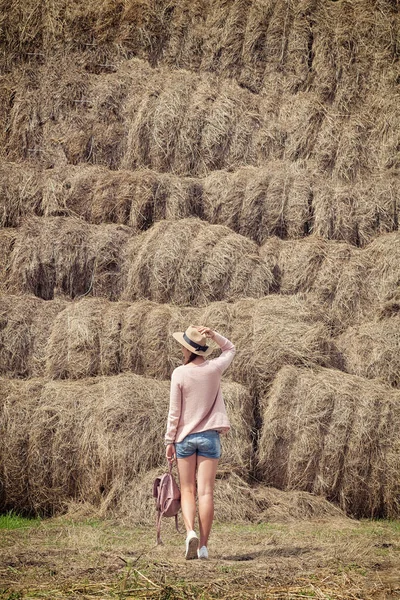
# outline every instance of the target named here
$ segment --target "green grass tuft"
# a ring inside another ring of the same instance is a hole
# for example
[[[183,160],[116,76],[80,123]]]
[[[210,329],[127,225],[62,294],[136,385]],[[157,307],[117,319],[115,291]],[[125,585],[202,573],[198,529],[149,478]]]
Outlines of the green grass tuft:
[[[9,512],[0,516],[0,529],[6,529],[6,530],[27,528],[32,527],[36,527],[41,523],[41,519],[39,517],[33,518],[28,518],[21,516],[17,514],[10,510]]]

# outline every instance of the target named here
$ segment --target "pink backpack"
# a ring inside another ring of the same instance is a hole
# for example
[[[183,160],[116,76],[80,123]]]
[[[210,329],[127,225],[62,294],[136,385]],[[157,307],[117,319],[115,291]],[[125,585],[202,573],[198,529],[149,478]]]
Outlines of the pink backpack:
[[[178,518],[177,516],[181,505],[180,498],[181,496],[179,488],[172,474],[172,466],[170,462],[169,467],[169,472],[165,473],[161,476],[156,478],[153,485],[153,495],[156,500],[156,507],[157,515],[156,519],[157,535],[157,544],[162,544],[161,535],[161,520],[163,516],[168,517],[175,517],[175,523],[176,529],[179,533],[178,524]]]

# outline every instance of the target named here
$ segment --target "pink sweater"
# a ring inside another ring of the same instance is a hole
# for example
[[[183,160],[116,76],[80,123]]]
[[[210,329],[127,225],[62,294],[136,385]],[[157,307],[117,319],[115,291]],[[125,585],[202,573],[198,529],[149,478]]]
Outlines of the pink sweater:
[[[211,360],[206,360],[201,364],[195,364],[191,363],[177,367],[172,374],[171,381],[170,402],[165,443],[171,443],[180,442],[189,434],[213,429],[225,432],[230,429],[230,425],[222,395],[220,384],[222,374],[228,367],[232,361],[235,353],[235,346],[227,339],[215,332],[214,340],[220,347],[223,353],[218,357]]]

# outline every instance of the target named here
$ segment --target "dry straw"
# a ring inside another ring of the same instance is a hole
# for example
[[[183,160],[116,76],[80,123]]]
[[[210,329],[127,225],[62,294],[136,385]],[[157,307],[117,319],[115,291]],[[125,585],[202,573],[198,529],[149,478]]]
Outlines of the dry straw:
[[[11,254],[12,254],[12,249],[16,239],[16,231],[12,229],[4,228],[0,228],[0,293],[5,293],[7,288],[6,283],[9,274]]]
[[[386,303],[391,301],[398,289],[400,250],[400,234],[396,232],[379,237],[368,245],[363,251],[353,252],[352,257],[343,268],[336,286],[336,292],[332,305],[332,317],[343,327],[366,320],[370,320],[383,309]]]
[[[134,302],[110,302],[102,298],[89,298],[67,303],[57,300],[44,302],[35,298],[28,300],[14,296],[4,298],[0,315],[3,325],[2,341],[3,373],[9,376],[29,377],[43,375],[52,379],[78,379],[98,375],[115,375],[121,372],[132,372],[162,380],[170,378],[173,369],[182,362],[181,348],[172,337],[172,332],[185,330],[190,323],[208,325],[231,339],[237,348],[234,366],[227,372],[227,377],[249,386],[253,396],[265,393],[279,369],[286,364],[340,366],[340,357],[330,337],[329,329],[324,323],[324,314],[300,295],[288,296],[271,295],[261,299],[244,299],[235,303],[213,302],[202,308],[187,308],[145,300]]]
[[[131,94],[126,105],[126,118],[129,124],[126,151],[120,166],[126,169],[146,167],[161,171],[171,171],[184,175],[204,176],[210,171],[225,168],[232,170],[247,164],[257,164],[257,140],[260,117],[257,99],[232,82],[216,80],[211,77],[200,77],[183,71],[174,73],[159,70],[155,73],[148,83],[146,91],[141,95]]]
[[[3,163],[0,167],[2,182],[0,190],[0,223],[4,226],[20,226],[25,216],[80,216],[90,223],[99,224],[108,222],[129,225],[136,232],[147,230],[156,222],[164,219],[177,220],[193,216],[202,218],[214,224],[223,224],[261,244],[270,234],[300,238],[309,230],[310,202],[312,191],[312,176],[304,165],[293,166],[284,162],[274,162],[267,167],[257,168],[241,168],[234,172],[216,171],[203,178],[180,177],[172,174],[143,169],[132,171],[122,170],[114,171],[100,166],[66,166],[45,170],[23,163]]]
[[[169,398],[169,383],[130,374],[75,382],[47,382],[43,380],[20,381],[2,380],[0,423],[1,437],[0,470],[3,474],[3,508],[46,514],[53,514],[63,510],[68,500],[84,501],[98,505],[104,503],[115,507],[134,476],[165,464],[165,448],[163,444]],[[223,457],[220,464],[222,469],[247,473],[251,466],[253,415],[252,401],[246,389],[234,383],[225,383],[223,392],[234,431],[223,440]]]
[[[400,388],[400,320],[398,315],[376,321],[372,321],[347,329],[336,341],[337,346],[343,357],[344,368],[347,372],[370,379],[377,379],[396,388]]]
[[[64,309],[66,302],[58,299],[51,302],[46,302],[36,297],[18,296],[2,296],[0,302],[0,373],[12,377],[21,378],[37,376],[43,374],[46,360],[48,338],[53,328],[56,315]]]
[[[30,218],[19,230],[10,259],[9,290],[17,292],[30,293],[46,300],[51,299],[58,295],[66,295],[74,298],[89,294],[108,297],[112,300],[117,299],[119,295],[121,250],[130,236],[130,230],[122,226],[108,225],[88,226],[82,219],[55,217],[53,218]]]
[[[378,235],[396,230],[398,220],[396,203],[397,187],[396,177],[377,178],[376,176],[372,179],[364,178],[362,183],[349,186],[339,182],[331,183],[326,180],[316,184],[314,188],[313,208],[314,214],[314,232],[324,238],[342,240],[357,246],[365,246]]]
[[[321,369],[301,369],[289,366],[283,368],[276,378],[263,410],[263,424],[260,438],[258,460],[259,475],[265,483],[286,490],[304,490],[320,495],[340,505],[343,510],[355,516],[397,518],[400,512],[399,497],[399,487],[400,449],[398,435],[400,416],[399,394],[384,385],[333,370]]]
[[[273,288],[274,281],[272,273],[268,266],[259,259],[257,246],[246,238],[233,233],[229,228],[221,226],[211,226],[197,219],[188,219],[176,222],[166,221],[155,224],[149,232],[133,238],[127,248],[123,278],[126,283],[122,298],[129,301],[145,298],[159,302],[170,302],[175,304],[200,306],[212,301],[223,299],[232,301],[242,297],[263,297]]]
[[[272,74],[284,72],[291,93],[310,86],[325,99],[335,99],[339,108],[346,109],[357,94],[356,82],[363,92],[368,88],[368,84],[393,62],[396,46],[387,42],[396,36],[396,7],[390,0],[382,0],[378,5],[371,1],[360,0],[323,4],[310,0],[283,2],[240,0],[230,3],[178,2],[172,7],[165,2],[153,3],[135,0],[99,3],[94,0],[76,2],[72,5],[64,0],[56,4],[31,0],[22,7],[8,7],[4,14],[3,48],[9,54],[25,60],[31,53],[49,58],[59,47],[68,53],[79,51],[90,56],[89,66],[95,71],[108,69],[103,55],[109,53],[115,57],[128,54],[143,57],[153,65],[163,62],[194,71],[214,71],[235,78],[254,92],[267,89]]]
[[[274,488],[261,485],[252,485],[235,473],[221,472],[217,474],[214,493],[215,509],[215,521],[220,522],[246,523],[251,522],[284,522],[302,519],[323,519],[336,518],[345,519],[344,513],[321,497],[317,497],[309,493],[295,491],[285,492]],[[151,494],[152,484],[155,478],[161,474],[162,468],[151,470],[140,478],[135,478],[121,495],[118,505],[114,508],[104,502],[101,507],[102,512],[111,514],[126,523],[131,524],[152,525],[154,521],[154,499]],[[173,524],[165,520],[163,526],[173,532]],[[77,510],[76,504],[70,508]]]

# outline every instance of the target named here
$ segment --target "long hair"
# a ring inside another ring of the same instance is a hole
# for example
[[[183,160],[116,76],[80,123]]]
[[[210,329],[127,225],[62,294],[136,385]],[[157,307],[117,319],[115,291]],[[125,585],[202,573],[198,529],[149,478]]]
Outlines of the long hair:
[[[194,360],[194,359],[198,357],[198,355],[192,352],[191,352],[190,356],[188,358],[185,362],[184,364],[188,364]]]

